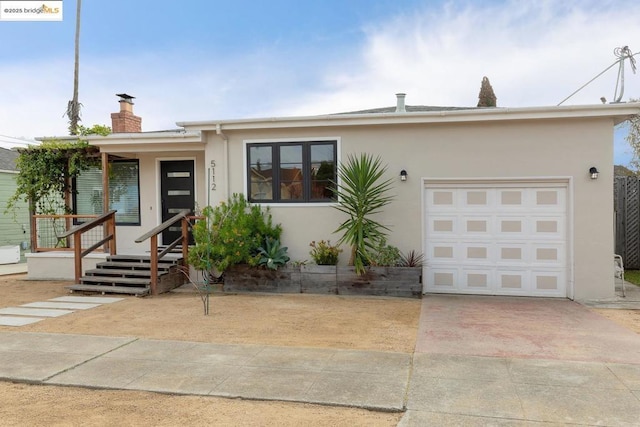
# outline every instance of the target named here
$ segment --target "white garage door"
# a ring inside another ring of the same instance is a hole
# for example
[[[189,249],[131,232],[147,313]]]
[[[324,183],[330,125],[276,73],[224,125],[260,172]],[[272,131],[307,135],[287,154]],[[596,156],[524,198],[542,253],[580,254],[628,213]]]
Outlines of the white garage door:
[[[425,188],[425,235],[426,239],[425,292],[567,297],[567,183],[451,184],[428,184]]]

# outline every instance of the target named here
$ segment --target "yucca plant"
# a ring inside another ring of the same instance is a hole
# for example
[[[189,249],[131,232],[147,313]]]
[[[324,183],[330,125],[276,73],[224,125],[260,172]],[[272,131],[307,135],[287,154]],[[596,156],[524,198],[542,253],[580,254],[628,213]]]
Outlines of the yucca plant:
[[[339,183],[334,183],[333,189],[338,202],[335,208],[349,216],[334,232],[343,234],[338,243],[339,244],[345,243],[351,246],[352,252],[349,264],[354,266],[357,274],[363,274],[368,263],[370,253],[386,235],[385,231],[389,231],[388,227],[374,220],[371,216],[380,212],[382,208],[391,202],[393,196],[388,194],[392,184],[392,179],[383,180],[387,167],[383,166],[380,157],[374,157],[363,152],[360,156],[349,156],[345,164],[341,164],[338,169]]]

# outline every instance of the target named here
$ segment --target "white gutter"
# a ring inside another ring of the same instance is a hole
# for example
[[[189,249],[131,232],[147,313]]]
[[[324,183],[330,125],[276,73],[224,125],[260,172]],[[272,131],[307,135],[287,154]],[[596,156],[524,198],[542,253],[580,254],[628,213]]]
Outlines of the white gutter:
[[[188,130],[217,131],[221,126],[226,130],[268,129],[314,127],[363,126],[399,124],[413,124],[505,121],[516,120],[569,119],[603,118],[608,117],[612,118],[616,124],[622,122],[632,116],[640,113],[640,103],[621,103],[619,104],[601,104],[573,106],[534,107],[518,108],[472,108],[464,110],[454,110],[396,113],[376,113],[342,114],[314,116],[282,117],[243,119],[232,120],[177,122],[177,125]]]
[[[182,132],[163,132],[121,133],[113,133],[105,136],[97,135],[78,136],[78,135],[68,136],[60,136],[42,137],[34,138],[38,141],[58,140],[61,141],[74,141],[80,139],[86,140],[94,145],[129,144],[133,142],[139,143],[140,142],[150,141],[159,143],[170,142],[180,140],[179,142],[202,142],[201,133],[198,131],[184,131]]]

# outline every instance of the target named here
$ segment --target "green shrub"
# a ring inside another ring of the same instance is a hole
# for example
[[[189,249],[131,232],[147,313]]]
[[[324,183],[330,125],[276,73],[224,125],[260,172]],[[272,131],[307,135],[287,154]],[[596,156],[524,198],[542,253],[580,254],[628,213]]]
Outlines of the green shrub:
[[[400,251],[397,247],[387,244],[386,239],[382,238],[374,248],[369,252],[368,265],[372,266],[387,267],[392,267],[397,266],[401,263],[402,255]]]
[[[318,242],[313,241],[309,244],[312,248],[310,254],[314,262],[318,265],[337,265],[339,255],[342,250],[336,246],[331,245],[330,241],[322,240]]]
[[[240,194],[234,194],[227,202],[223,202],[214,208],[208,206],[203,209],[202,215],[205,219],[198,220],[193,228],[195,246],[189,250],[189,263],[198,270],[207,271],[214,269],[221,273],[231,266],[237,264],[258,265],[260,259],[259,250],[268,237],[278,241],[283,230],[280,225],[273,225],[272,218],[268,208],[264,210],[258,205],[252,205]]]

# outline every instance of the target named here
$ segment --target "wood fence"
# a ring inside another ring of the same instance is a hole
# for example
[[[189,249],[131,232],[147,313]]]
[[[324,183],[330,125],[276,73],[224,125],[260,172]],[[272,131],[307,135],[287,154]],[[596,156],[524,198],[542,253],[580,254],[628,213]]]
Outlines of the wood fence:
[[[614,184],[614,203],[615,225],[615,253],[622,256],[625,269],[640,269],[640,178],[636,176],[632,176],[626,177],[621,176],[615,177]]]

